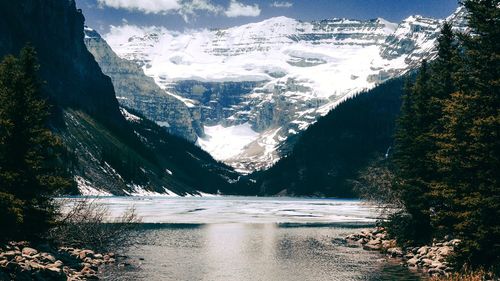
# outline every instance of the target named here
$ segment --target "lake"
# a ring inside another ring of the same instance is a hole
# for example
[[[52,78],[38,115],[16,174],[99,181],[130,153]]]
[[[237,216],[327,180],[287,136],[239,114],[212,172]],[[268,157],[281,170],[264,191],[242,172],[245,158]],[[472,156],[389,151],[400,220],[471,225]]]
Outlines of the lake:
[[[99,274],[103,280],[160,280],[183,281],[256,281],[355,280],[423,280],[421,276],[399,265],[398,261],[387,258],[377,252],[366,251],[357,246],[346,244],[343,237],[373,226],[380,215],[375,206],[356,200],[275,198],[237,197],[168,198],[158,197],[109,197],[96,199],[98,203],[108,206],[112,215],[109,219],[116,217],[132,205],[144,222],[136,232],[139,237],[137,246],[128,250],[126,254],[131,265],[125,268],[107,267]]]

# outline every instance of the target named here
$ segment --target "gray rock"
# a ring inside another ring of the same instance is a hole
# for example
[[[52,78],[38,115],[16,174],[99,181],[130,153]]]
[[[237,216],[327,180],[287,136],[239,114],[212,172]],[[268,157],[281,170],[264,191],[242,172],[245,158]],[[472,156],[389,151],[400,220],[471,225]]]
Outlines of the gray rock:
[[[363,246],[363,249],[370,250],[381,250],[381,245],[379,244],[372,244],[368,243]]]
[[[20,254],[20,252],[12,251],[8,251],[3,253],[3,257],[8,258],[6,259],[11,259],[15,257],[16,255]]]
[[[440,276],[445,275],[445,272],[442,270],[436,268],[432,268],[428,270],[428,273],[433,276]]]
[[[445,256],[445,257],[450,255],[453,251],[454,250],[450,247],[448,246],[444,246],[440,248],[439,247],[438,253],[443,256]]]
[[[420,247],[417,251],[418,254],[420,255],[424,255],[428,253],[429,249],[429,247],[427,246],[424,246]]]
[[[412,258],[408,260],[407,263],[409,266],[416,267],[418,262],[419,261],[415,258]]]
[[[398,247],[395,247],[387,249],[387,253],[393,257],[402,257],[403,255],[404,254],[402,249]]]
[[[98,33],[94,31],[86,30],[85,44],[96,60],[104,73],[110,77],[113,83],[118,100],[120,104],[138,111],[149,119],[156,122],[165,128],[168,132],[194,142],[197,140],[198,134],[203,135],[203,130],[196,118],[196,114],[192,114],[189,108],[180,100],[169,94],[155,83],[154,79],[145,75],[143,70],[135,63],[118,57]]]
[[[378,237],[377,239],[375,239],[368,241],[367,245],[378,246],[379,246],[380,249],[381,247],[381,241]]]
[[[423,260],[422,258],[423,266],[428,267],[432,265],[434,261],[433,260],[428,258],[424,258]]]
[[[56,259],[52,254],[46,253],[40,253],[40,256],[42,261],[54,263],[56,260]]]

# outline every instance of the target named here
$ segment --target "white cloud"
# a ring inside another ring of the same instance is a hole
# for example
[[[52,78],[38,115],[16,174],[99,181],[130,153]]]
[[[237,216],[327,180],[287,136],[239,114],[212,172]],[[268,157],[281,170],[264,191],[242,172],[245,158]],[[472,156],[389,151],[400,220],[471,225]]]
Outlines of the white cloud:
[[[293,5],[293,3],[289,2],[284,2],[286,1],[281,2],[279,1],[275,1],[269,5],[272,7],[277,8],[291,8]]]
[[[261,12],[261,10],[257,4],[251,5],[246,5],[235,0],[231,0],[228,8],[225,12],[226,17],[238,17],[242,16],[255,17],[259,16]]]
[[[214,5],[206,0],[191,0],[189,1],[183,1],[182,6],[183,7],[179,10],[179,14],[183,17],[186,22],[190,20],[188,19],[197,15],[196,12],[199,11],[205,11],[210,13],[217,14],[221,13],[224,9],[220,6]]]
[[[120,9],[134,10],[141,11],[145,13],[161,13],[178,10],[182,8],[181,1],[179,0],[125,0],[98,0],[98,2],[101,7],[105,6]]]
[[[248,5],[241,3],[236,0],[230,0],[228,8],[226,9],[218,5],[212,4],[210,0],[97,0],[100,7],[108,7],[133,11],[139,11],[148,14],[159,14],[176,13],[182,16],[187,23],[191,18],[196,17],[198,12],[202,11],[216,15],[220,14],[224,14],[228,17],[237,17],[244,16],[255,17],[260,15],[261,10],[257,4],[252,5]],[[281,2],[277,4],[282,4]]]
[[[123,9],[143,12],[147,14],[152,13],[156,14],[177,13],[183,17],[186,22],[192,17],[196,16],[198,11],[204,11],[209,13],[218,14],[225,10],[221,7],[213,4],[208,0],[97,0],[100,7],[109,7],[119,9]]]
[[[110,46],[114,48],[119,47],[119,45],[123,43],[128,41],[132,37],[139,37],[139,38],[143,37],[147,34],[154,33],[164,33],[165,29],[161,27],[150,26],[148,27],[141,27],[134,25],[124,24],[120,26],[115,26],[111,25],[108,33],[103,36],[106,41]]]

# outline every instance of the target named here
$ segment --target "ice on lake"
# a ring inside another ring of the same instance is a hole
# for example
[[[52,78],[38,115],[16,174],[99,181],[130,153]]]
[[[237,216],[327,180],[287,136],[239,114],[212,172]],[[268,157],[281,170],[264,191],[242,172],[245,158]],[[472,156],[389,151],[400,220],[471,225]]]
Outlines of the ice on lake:
[[[129,208],[133,207],[144,223],[200,224],[241,223],[310,223],[314,224],[353,223],[373,224],[380,215],[376,206],[359,200],[320,199],[242,197],[218,196],[216,197],[102,197],[88,198],[99,204],[104,204],[110,211],[110,222],[118,217]],[[82,198],[72,198],[77,201]]]

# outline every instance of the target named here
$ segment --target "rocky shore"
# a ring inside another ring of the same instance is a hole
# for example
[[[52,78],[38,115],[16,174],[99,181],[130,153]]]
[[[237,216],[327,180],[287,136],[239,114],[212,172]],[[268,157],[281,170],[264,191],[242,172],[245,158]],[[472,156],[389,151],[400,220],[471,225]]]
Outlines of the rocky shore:
[[[404,248],[398,247],[395,240],[389,238],[385,229],[379,226],[378,228],[370,231],[363,231],[360,233],[347,236],[346,239],[349,243],[357,243],[367,250],[381,251],[391,257],[401,259],[405,265],[411,268],[422,270],[432,276],[446,276],[453,271],[446,259],[452,254],[454,249],[461,241],[457,239],[446,241],[437,241],[428,246]]]
[[[103,265],[115,263],[115,257],[114,253],[102,254],[89,250],[65,247],[57,248],[53,248],[49,246],[40,246],[36,249],[30,247],[25,243],[11,243],[6,246],[0,248],[0,280],[14,280],[25,281],[23,280],[56,281],[98,280],[97,272],[99,267]]]

